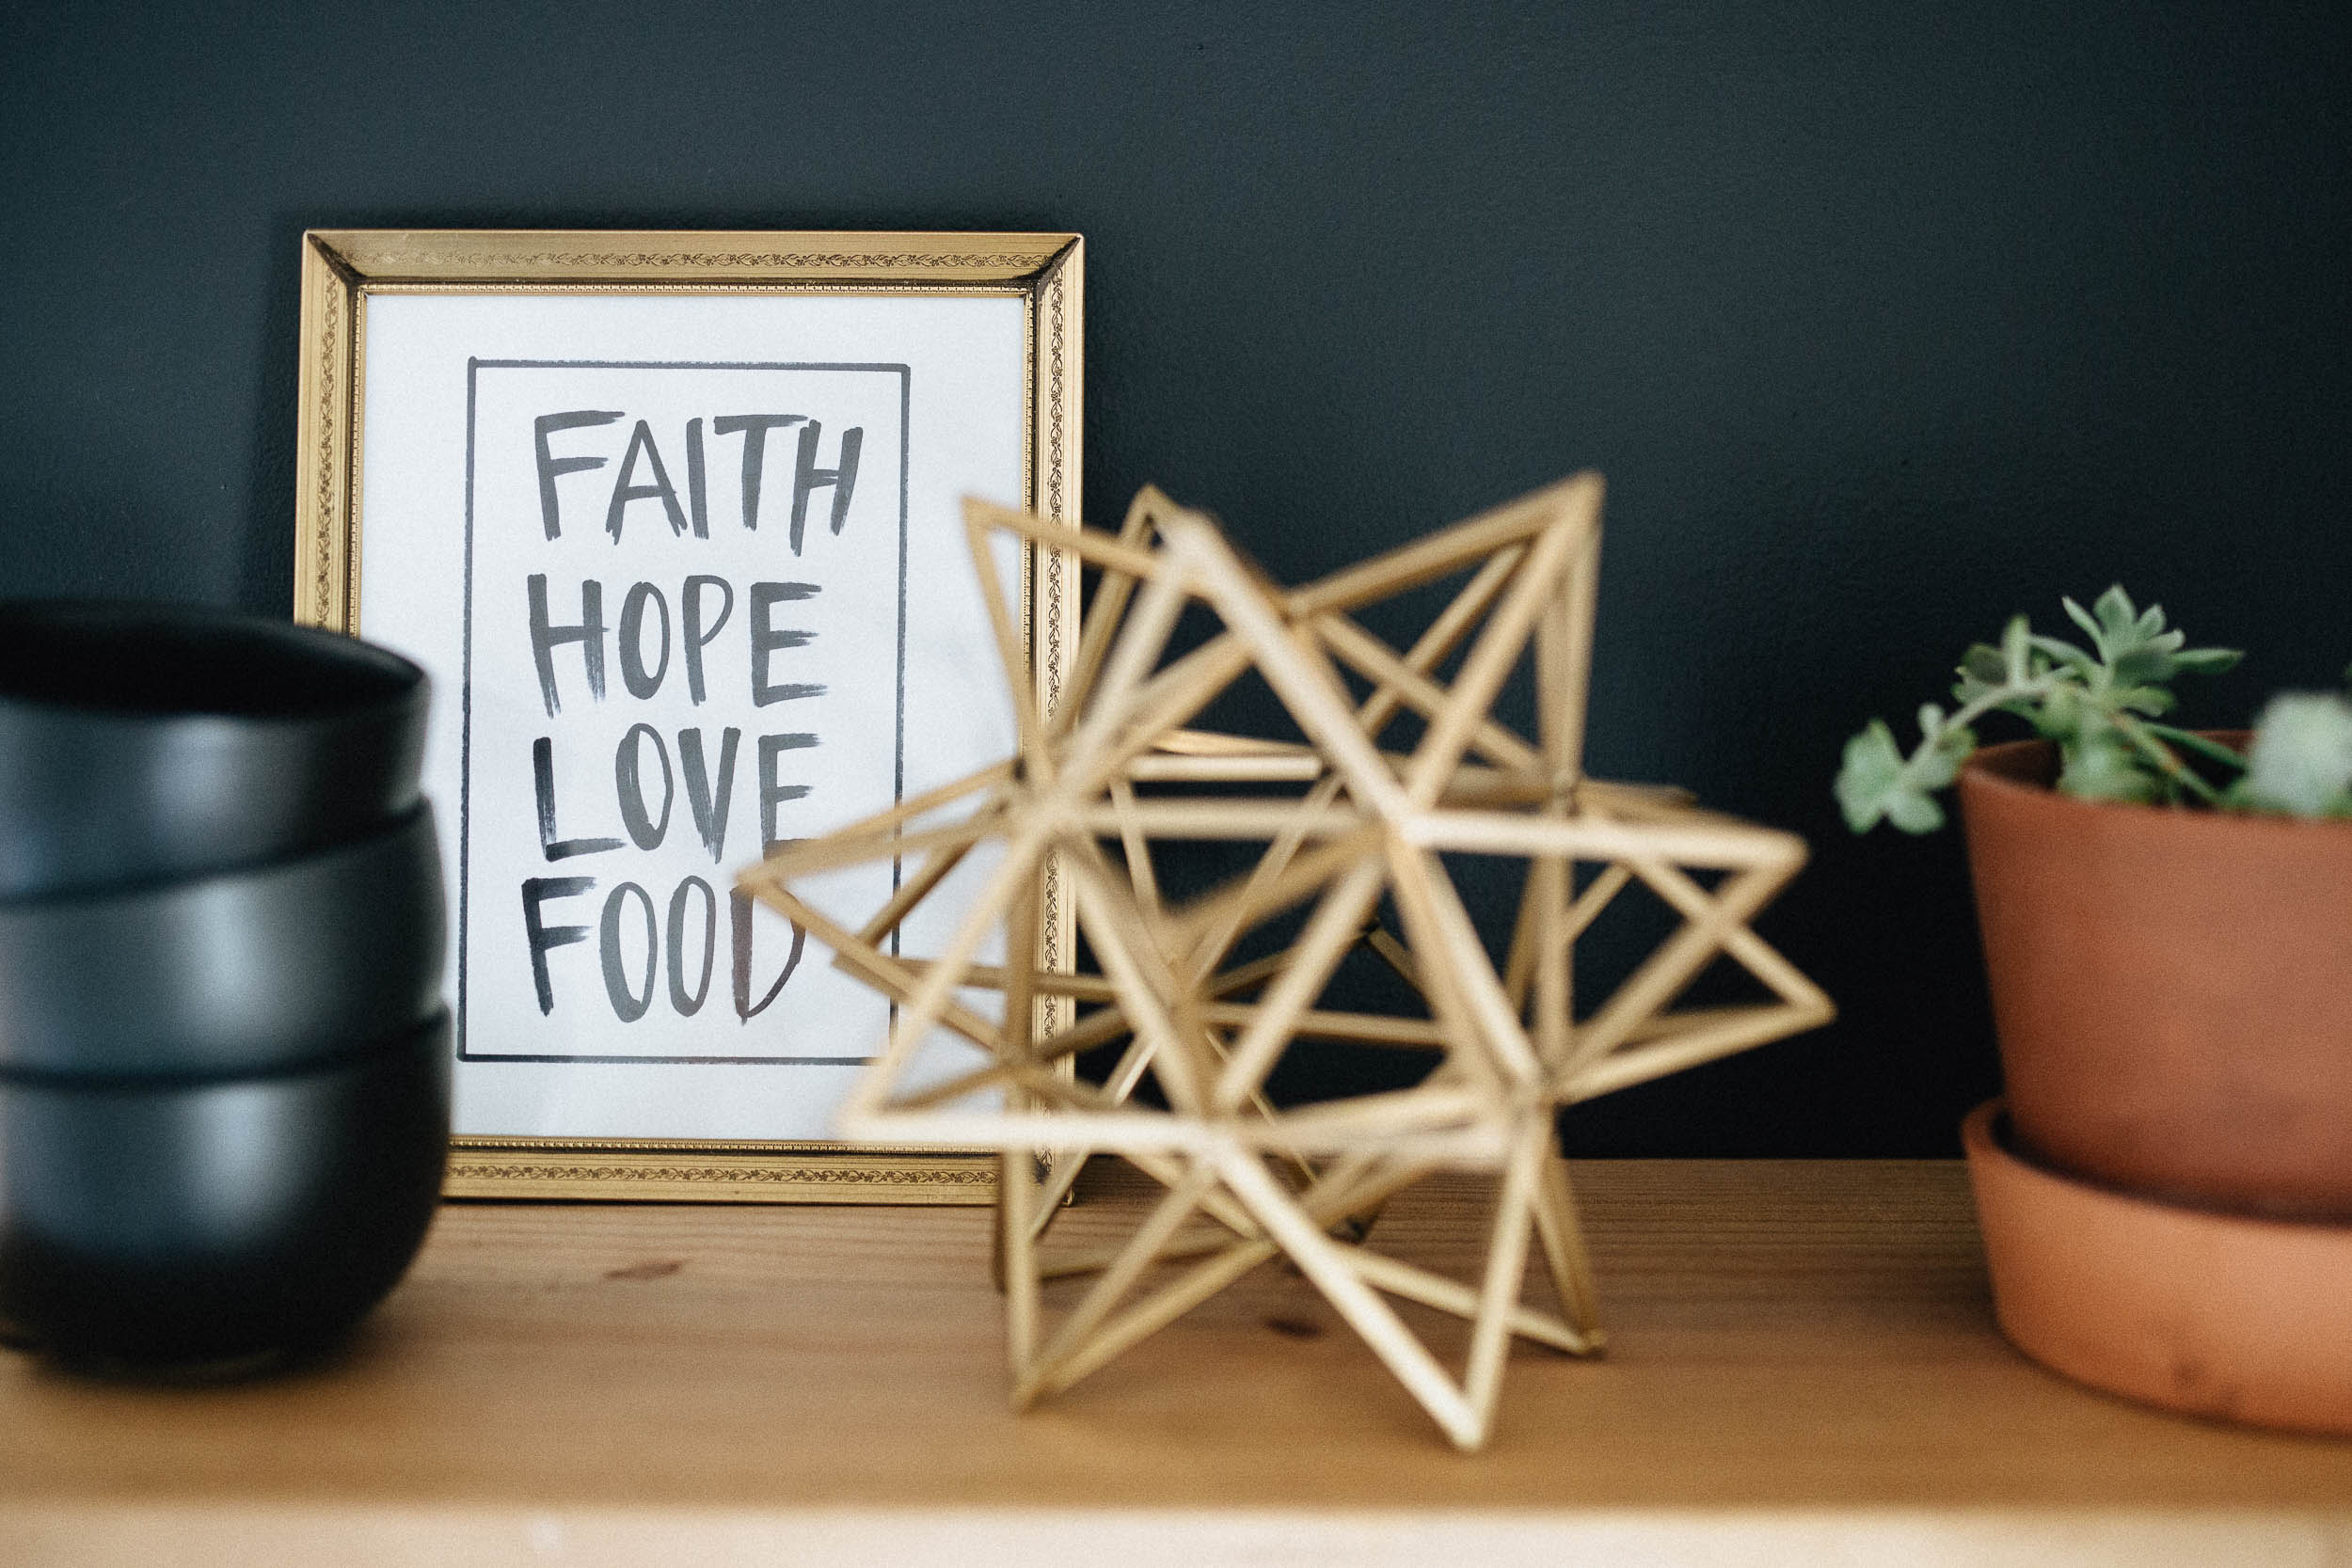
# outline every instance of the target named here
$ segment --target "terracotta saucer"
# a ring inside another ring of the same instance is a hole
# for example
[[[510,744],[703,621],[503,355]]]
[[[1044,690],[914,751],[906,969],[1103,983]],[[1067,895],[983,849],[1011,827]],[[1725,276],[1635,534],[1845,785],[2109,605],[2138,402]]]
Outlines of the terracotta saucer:
[[[2352,1227],[2289,1223],[2181,1208],[2069,1179],[2031,1162],[2003,1141],[2001,1101],[1980,1105],[1963,1123],[1963,1132],[2002,1331],[2024,1353],[2070,1378],[2133,1399],[2205,1417],[2302,1431],[2352,1434]]]

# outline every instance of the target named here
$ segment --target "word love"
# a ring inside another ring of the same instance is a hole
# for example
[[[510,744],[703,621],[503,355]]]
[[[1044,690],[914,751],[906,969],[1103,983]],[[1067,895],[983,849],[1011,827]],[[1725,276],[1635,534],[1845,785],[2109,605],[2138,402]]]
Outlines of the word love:
[[[864,430],[853,426],[840,432],[832,467],[818,467],[822,426],[817,420],[798,414],[737,414],[713,417],[708,425],[712,436],[739,437],[740,525],[746,530],[757,530],[769,434],[798,427],[787,537],[792,554],[802,553],[808,505],[817,489],[832,488],[830,531],[837,536],[844,529],[858,474]],[[603,518],[604,531],[618,545],[630,504],[658,501],[672,535],[708,538],[710,522],[704,420],[687,420],[684,429],[686,492],[684,508],[647,420],[636,420],[613,472]],[[618,410],[574,410],[544,414],[533,420],[534,450],[543,528],[548,541],[562,537],[560,478],[613,466],[610,451],[555,453],[550,439],[564,433],[614,425],[628,417]]]
[[[741,730],[730,725],[723,730],[713,770],[701,728],[684,728],[676,734],[678,768],[674,770],[669,745],[651,724],[633,724],[614,748],[614,800],[628,839],[641,850],[657,850],[668,835],[677,799],[680,774],[696,832],[714,863],[723,858]],[[619,836],[562,837],[558,830],[553,738],[542,736],[532,746],[538,831],[542,853],[548,863],[622,849]],[[756,773],[764,854],[781,840],[776,831],[776,806],[809,795],[808,784],[778,782],[778,762],[787,752],[815,748],[818,738],[809,732],[791,732],[758,736]],[[661,791],[658,812],[648,805],[646,757],[658,765]]]
[[[702,878],[688,875],[677,883],[669,901],[665,944],[651,895],[635,881],[620,881],[606,895],[598,927],[600,967],[612,1011],[624,1022],[635,1022],[654,1000],[656,969],[666,950],[673,1009],[682,1018],[695,1015],[707,994],[717,946],[718,895]],[[707,759],[703,730],[690,727],[676,734],[679,767],[674,773],[668,743],[651,725],[634,724],[615,749],[615,801],[629,841],[642,850],[658,849],[667,836],[675,809],[680,773],[696,833],[715,863],[723,855],[740,731],[727,726],[719,743],[715,771]],[[527,878],[522,884],[523,915],[536,994],[542,1015],[552,1013],[555,998],[548,957],[550,950],[588,940],[588,927],[548,924],[546,902],[590,893],[598,885],[591,876]],[[550,863],[621,850],[625,842],[617,836],[563,838],[558,830],[553,738],[540,737],[532,748],[541,854]],[[795,927],[790,954],[763,1001],[751,1001],[754,934],[749,898],[730,894],[735,1005],[738,1017],[747,1022],[771,1003],[799,962],[805,935]],[[757,772],[764,847],[773,849],[777,804],[807,796],[807,784],[778,783],[775,764],[784,753],[816,745],[813,734],[760,736]],[[632,983],[624,955],[623,921],[632,902],[643,911],[644,979]],[[659,811],[649,806],[646,756],[658,763],[661,784]],[[699,944],[691,942],[690,913],[698,903],[703,918]],[[699,949],[699,976],[690,987],[685,976],[698,966],[688,952]]]

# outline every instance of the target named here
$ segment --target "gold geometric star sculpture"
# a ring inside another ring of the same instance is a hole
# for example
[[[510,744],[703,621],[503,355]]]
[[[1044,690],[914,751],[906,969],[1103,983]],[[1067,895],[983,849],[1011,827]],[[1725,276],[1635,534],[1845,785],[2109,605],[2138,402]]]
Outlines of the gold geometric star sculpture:
[[[1600,1348],[1594,1290],[1555,1130],[1557,1109],[1826,1022],[1830,1000],[1748,925],[1805,858],[1801,839],[1700,811],[1671,793],[1586,778],[1581,751],[1599,538],[1600,481],[1583,474],[1295,591],[1274,586],[1237,555],[1212,521],[1146,489],[1116,536],[968,502],[965,522],[1016,711],[1017,755],[837,832],[784,848],[740,883],[834,950],[835,962],[897,1004],[891,1036],[850,1092],[838,1125],[850,1140],[996,1148],[1002,1155],[997,1237],[1017,1405],[1065,1387],[1259,1264],[1286,1255],[1462,1449],[1485,1442],[1513,1337],[1579,1354]],[[1058,711],[1042,712],[991,546],[998,533],[1073,554],[1102,574]],[[1382,1202],[1436,1171],[1467,1167],[1499,1179],[1480,1278],[1459,1282],[1379,1252],[1367,1234]],[[1123,1155],[1166,1190],[1123,1244],[1094,1255],[1049,1257],[1044,1232],[1080,1162],[1093,1151]],[[1436,1064],[1414,1086],[1278,1108],[1264,1093],[1268,1073],[1304,1037],[1428,1052]],[[1572,993],[1576,940],[1632,886],[1647,887],[1681,923],[1611,994],[1580,1010]],[[1446,854],[1523,858],[1528,867],[1505,960],[1497,966],[1454,886]],[[795,885],[845,863],[920,858],[886,906],[854,928],[814,905]],[[1428,1017],[1391,1016],[1321,1006],[1342,961],[1369,943],[1425,997]],[[1155,847],[1184,839],[1258,846],[1249,873],[1182,905],[1164,899]],[[1263,680],[1304,739],[1262,741],[1188,727],[1221,692],[1251,673]],[[936,954],[896,952],[905,919],[984,845],[994,859]],[[1359,623],[1365,606],[1465,573],[1468,581],[1402,653]],[[1068,895],[1096,970],[1058,974],[1035,962],[1046,898]],[[1453,1375],[1385,1298],[1392,1295],[1470,1322],[1465,1371]],[[1673,1005],[1720,958],[1759,981],[1770,1000],[1723,1007]],[[942,1028],[981,1047],[987,1064],[940,1083],[910,1071],[924,1042]],[[1491,716],[1507,678],[1533,657],[1538,732],[1531,741]],[[1170,640],[1188,605],[1209,610],[1216,634],[1176,656]],[[1091,1275],[1076,1305],[1048,1325],[1044,1281]],[[1127,1041],[1101,1085],[1067,1070],[1077,1053]],[[1556,1309],[1523,1299],[1530,1246],[1540,1249]]]

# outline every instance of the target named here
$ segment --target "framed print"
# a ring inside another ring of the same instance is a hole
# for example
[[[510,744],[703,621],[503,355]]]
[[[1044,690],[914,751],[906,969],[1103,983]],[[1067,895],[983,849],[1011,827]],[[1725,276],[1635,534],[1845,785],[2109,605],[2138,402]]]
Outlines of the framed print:
[[[295,618],[380,641],[421,662],[436,683],[424,775],[438,814],[453,925],[446,989],[455,1019],[453,1196],[985,1202],[994,1195],[993,1155],[850,1148],[826,1141],[832,1109],[889,1027],[889,1008],[781,918],[733,891],[735,873],[775,844],[825,832],[1013,752],[1013,716],[960,514],[970,494],[1075,524],[1078,505],[1083,244],[1073,234],[311,230],[303,243]],[[1053,704],[1074,645],[1077,572],[1060,551],[1008,559],[1041,702]],[[885,902],[899,873],[888,864],[842,872],[844,908]],[[1047,963],[1068,967],[1068,915],[1042,933]]]

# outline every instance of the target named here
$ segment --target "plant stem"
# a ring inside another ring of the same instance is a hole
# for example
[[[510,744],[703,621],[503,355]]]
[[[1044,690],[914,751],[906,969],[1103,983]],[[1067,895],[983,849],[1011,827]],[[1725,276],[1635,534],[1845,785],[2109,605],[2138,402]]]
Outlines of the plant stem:
[[[2209,805],[2217,805],[2220,800],[2220,793],[2191,770],[2168,745],[2148,732],[2138,721],[2119,710],[2113,715],[2118,727],[2175,783],[2187,788]]]

